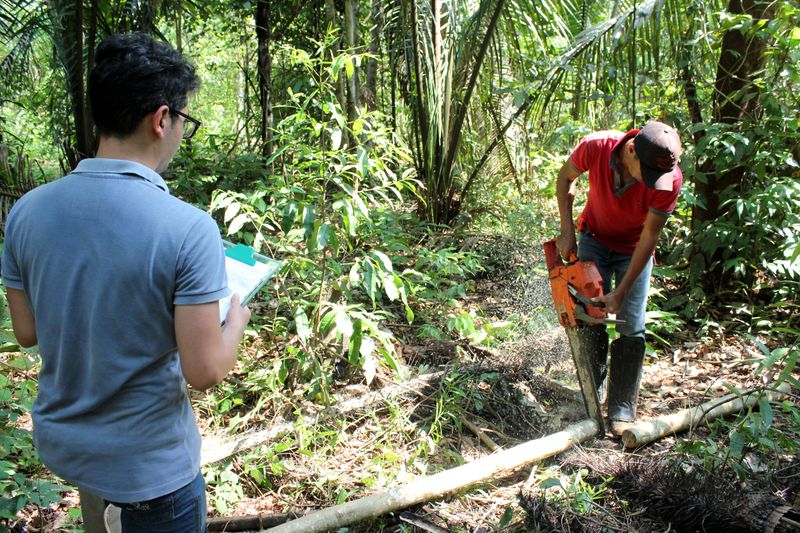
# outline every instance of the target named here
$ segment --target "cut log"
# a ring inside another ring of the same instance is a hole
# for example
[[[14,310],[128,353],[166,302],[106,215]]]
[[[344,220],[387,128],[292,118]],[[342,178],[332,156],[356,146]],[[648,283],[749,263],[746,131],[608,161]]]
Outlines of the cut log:
[[[268,530],[273,533],[313,533],[332,530],[437,498],[453,492],[518,469],[524,466],[555,455],[579,443],[594,437],[599,430],[594,420],[584,420],[557,433],[538,439],[530,441],[461,466],[429,476],[420,478],[406,485],[390,489],[386,491],[315,512]]]
[[[629,428],[622,433],[622,440],[626,448],[637,448],[666,436],[703,424],[720,417],[739,412],[756,404],[762,396],[762,389],[751,389],[738,394],[730,394],[702,404],[693,408],[684,409],[678,412],[653,418],[639,423]],[[776,390],[766,391],[766,397],[771,401],[782,400],[791,389],[787,383],[783,383]]]
[[[235,532],[261,530],[265,528],[284,523],[297,517],[298,515],[294,513],[285,513],[271,514],[261,513],[256,515],[252,515],[225,517],[209,517],[206,521],[206,531],[210,532],[214,531]]]
[[[408,393],[419,394],[434,382],[441,380],[445,373],[440,371],[421,375],[413,380],[396,384],[359,397],[339,402],[314,414],[305,416],[300,422],[309,425],[313,425],[328,419],[339,418],[370,406],[386,399],[401,396]],[[293,431],[298,421],[287,421],[275,422],[268,428],[247,433],[231,439],[224,440],[210,436],[204,438],[201,451],[201,466],[216,462],[238,453],[252,449],[260,445],[274,440]]]

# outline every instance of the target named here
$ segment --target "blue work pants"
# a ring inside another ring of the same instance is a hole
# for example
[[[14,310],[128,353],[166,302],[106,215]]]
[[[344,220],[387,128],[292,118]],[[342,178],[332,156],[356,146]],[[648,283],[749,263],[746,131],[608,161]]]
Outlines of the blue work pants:
[[[197,477],[190,483],[174,492],[145,502],[125,503],[110,502],[120,508],[120,519],[123,533],[205,533],[206,511],[205,484],[202,476],[199,472]]]
[[[578,256],[580,261],[594,261],[602,277],[604,294],[610,293],[612,289],[612,279],[614,288],[621,282],[629,266],[632,256],[611,250],[597,241],[590,232],[584,230],[580,234],[578,246]],[[652,255],[632,286],[623,303],[621,310],[617,315],[617,319],[626,320],[625,324],[616,325],[617,332],[624,337],[645,337],[645,318],[647,299],[653,262]]]

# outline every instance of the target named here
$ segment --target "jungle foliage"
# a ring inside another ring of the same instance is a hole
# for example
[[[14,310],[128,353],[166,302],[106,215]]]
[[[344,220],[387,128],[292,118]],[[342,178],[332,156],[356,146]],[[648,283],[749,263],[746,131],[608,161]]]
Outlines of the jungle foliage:
[[[659,292],[654,295],[651,334],[666,344],[673,331],[690,328],[712,335],[726,323],[789,348],[764,347],[778,374],[789,380],[796,365],[800,267],[800,5],[752,0],[620,0],[616,2],[499,0],[348,0],[319,2],[247,0],[53,2],[0,0],[0,195],[3,219],[14,200],[38,183],[57,178],[95,150],[84,85],[96,45],[109,33],[144,30],[172,42],[196,63],[204,84],[190,105],[204,126],[177,156],[166,176],[173,193],[212,212],[225,236],[285,262],[279,276],[256,303],[250,342],[270,344],[270,357],[245,360],[241,385],[225,384],[204,400],[210,415],[246,417],[284,392],[325,404],[335,380],[349,377],[366,381],[408,373],[398,348],[405,327],[424,339],[458,339],[489,347],[523,325],[510,321],[492,322],[459,309],[456,300],[469,292],[473,278],[486,267],[486,257],[459,245],[464,232],[505,233],[536,243],[556,231],[554,175],[578,137],[594,129],[629,129],[653,117],[673,124],[684,139],[684,189],[660,245]],[[11,520],[25,503],[51,503],[60,488],[49,482],[33,452],[29,433],[16,425],[34,395],[33,355],[5,358],[0,415],[0,520]],[[763,415],[734,427],[736,455],[772,433]],[[220,510],[238,497],[228,465],[209,474]],[[256,485],[269,486],[264,464],[250,470]],[[279,452],[273,450],[272,475],[280,474]],[[438,413],[429,436],[448,414]]]

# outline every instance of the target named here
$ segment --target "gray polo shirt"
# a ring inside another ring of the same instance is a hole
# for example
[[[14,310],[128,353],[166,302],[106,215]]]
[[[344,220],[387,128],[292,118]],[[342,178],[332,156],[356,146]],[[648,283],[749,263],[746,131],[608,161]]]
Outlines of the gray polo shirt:
[[[1,273],[5,286],[25,291],[35,317],[42,363],[39,379],[39,394],[33,408],[34,440],[43,462],[58,475],[113,502],[146,501],[171,492],[189,483],[198,474],[200,439],[179,362],[174,327],[174,305],[214,302],[228,294],[222,243],[217,226],[208,214],[170,195],[163,179],[154,171],[135,162],[104,159],[82,160],[72,174],[31,191],[15,204],[7,220]]]

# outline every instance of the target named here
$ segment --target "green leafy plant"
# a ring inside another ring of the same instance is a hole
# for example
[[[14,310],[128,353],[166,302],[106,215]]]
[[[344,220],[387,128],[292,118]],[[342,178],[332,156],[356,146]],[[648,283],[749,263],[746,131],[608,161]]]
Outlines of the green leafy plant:
[[[513,321],[506,320],[494,321],[487,321],[482,323],[474,316],[472,312],[460,311],[447,320],[446,329],[461,338],[465,338],[473,344],[490,346],[500,342],[506,339],[513,333],[515,325]]]
[[[397,268],[393,256],[403,262],[408,249],[398,238],[384,239],[391,208],[416,190],[412,171],[395,171],[411,157],[384,124],[384,119],[378,112],[362,114],[353,124],[347,121],[337,99],[335,81],[341,72],[351,73],[350,65],[359,58],[345,53],[330,58],[328,45],[321,42],[315,54],[286,46],[279,51],[282,58],[307,74],[307,84],[290,88],[282,120],[275,126],[275,144],[279,147],[265,163],[260,177],[248,191],[215,190],[209,208],[219,215],[228,236],[284,261],[284,289],[278,301],[288,315],[288,332],[295,337],[286,348],[279,384],[302,385],[312,395],[327,402],[331,371],[336,361],[345,361],[362,372],[369,383],[381,365],[395,372],[400,368],[390,333],[381,324],[401,306],[406,321],[415,318],[409,302],[416,274],[410,270]],[[383,240],[394,241],[393,250],[382,250]],[[345,138],[358,140],[353,146],[344,144]]]
[[[7,374],[0,374],[0,526],[15,520],[19,511],[27,505],[31,504],[41,507],[46,507],[61,500],[62,493],[69,488],[53,480],[41,463],[35,451],[31,432],[20,427],[18,423],[21,416],[29,412],[36,393],[36,380],[28,375],[35,365],[33,358],[27,354],[23,353],[6,358],[1,365],[8,370]],[[14,347],[7,344],[6,350]],[[7,376],[16,376],[14,380]]]
[[[679,444],[679,451],[700,459],[708,469],[730,468],[739,478],[745,479],[754,471],[774,471],[775,463],[781,456],[797,454],[800,435],[800,411],[795,402],[788,400],[773,403],[762,395],[756,405],[748,409],[743,415],[732,421],[717,419],[711,424],[712,434],[706,440],[689,440]],[[751,337],[751,341],[758,347],[763,357],[758,360],[755,375],[773,386],[788,382],[796,391],[800,383],[794,375],[800,353],[795,346],[770,349],[757,339]],[[780,413],[782,424],[776,424],[776,418]],[[724,435],[727,441],[719,436]]]
[[[443,379],[437,392],[434,410],[429,419],[419,427],[418,432],[416,449],[406,460],[407,467],[418,461],[425,462],[428,457],[434,455],[438,449],[438,445],[446,435],[455,430],[460,430],[462,414],[471,401],[472,394],[470,390],[468,377],[452,368],[448,375]],[[450,459],[457,464],[463,463],[463,459],[456,455],[451,455]]]
[[[707,439],[691,439],[680,442],[676,448],[679,452],[700,461],[707,470],[730,470],[740,479],[746,479],[754,474],[772,470],[776,460],[782,454],[797,454],[797,440],[800,435],[800,412],[789,402],[781,402],[775,406],[764,398],[758,401],[759,411],[752,409],[732,423],[721,419],[716,420],[710,424],[711,434]],[[776,427],[774,423],[776,412],[781,412],[790,422],[788,427]]]
[[[750,337],[751,341],[757,346],[764,357],[758,362],[758,366],[755,372],[756,376],[763,376],[765,380],[769,381],[774,380],[775,384],[787,383],[796,389],[800,389],[800,381],[795,377],[798,360],[800,357],[800,351],[797,347],[797,343],[800,338],[800,331],[791,329],[784,329],[783,332],[794,338],[794,344],[787,346],[781,346],[771,349],[758,339],[754,337]]]
[[[589,470],[580,469],[571,474],[553,477],[544,473],[540,478],[540,489],[544,492],[546,501],[551,504],[563,509],[569,509],[578,514],[590,514],[597,506],[597,502],[602,500],[606,496],[609,479],[596,486],[589,483],[585,480]]]
[[[212,505],[223,515],[231,515],[236,504],[244,498],[243,488],[240,482],[240,476],[236,471],[233,464],[229,463],[222,468],[211,466],[207,466],[202,469],[203,477],[206,483],[206,490],[211,500]]]

